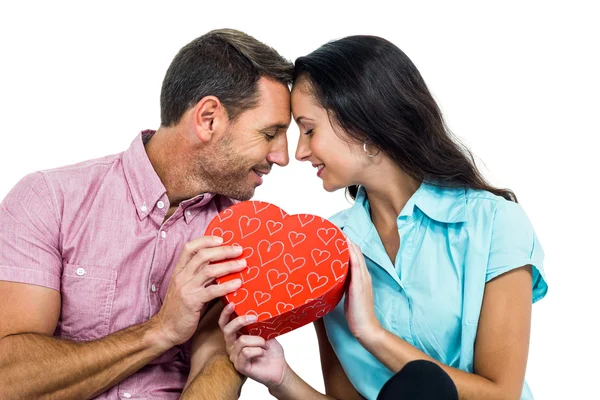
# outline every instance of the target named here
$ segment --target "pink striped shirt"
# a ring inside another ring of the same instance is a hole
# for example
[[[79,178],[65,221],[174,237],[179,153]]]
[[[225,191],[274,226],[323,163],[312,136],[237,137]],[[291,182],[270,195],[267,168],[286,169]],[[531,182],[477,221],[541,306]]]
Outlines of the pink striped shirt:
[[[74,341],[93,340],[146,321],[160,310],[172,272],[184,243],[204,234],[206,226],[216,214],[234,203],[231,199],[211,194],[202,194],[181,203],[174,214],[163,223],[164,218],[170,206],[165,187],[154,170],[145,152],[144,141],[149,139],[154,131],[145,131],[136,137],[127,151],[118,154],[57,169],[33,173],[25,177],[13,188],[0,205],[0,280],[19,282],[43,286],[60,291],[62,298],[62,309],[54,336]],[[130,398],[135,399],[178,399],[188,375],[190,362],[189,343],[170,350],[130,377],[97,398],[102,399]]]

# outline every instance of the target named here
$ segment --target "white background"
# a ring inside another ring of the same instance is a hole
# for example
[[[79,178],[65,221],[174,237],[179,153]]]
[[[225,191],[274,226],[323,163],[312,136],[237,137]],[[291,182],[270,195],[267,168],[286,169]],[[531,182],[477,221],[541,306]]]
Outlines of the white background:
[[[362,2],[355,6],[348,2],[306,1],[264,3],[200,1],[188,2],[113,1],[96,2],[2,2],[0,12],[0,200],[26,173],[124,151],[140,129],[159,127],[159,90],[166,69],[180,47],[211,29],[225,27],[241,29],[272,46],[292,60],[311,51],[327,41],[352,34],[377,34],[397,44],[415,62],[442,108],[451,129],[469,145],[479,159],[484,173],[496,186],[513,188],[528,214],[545,249],[549,294],[534,309],[527,378],[537,399],[580,399],[594,397],[598,371],[598,316],[598,210],[597,187],[599,167],[596,147],[599,131],[597,124],[600,84],[598,13],[587,3],[572,1],[560,6],[542,2],[418,2]],[[330,195],[323,191],[312,167],[293,161],[284,169],[275,168],[255,197],[272,202],[292,213],[307,212],[327,217],[348,205],[341,191]],[[319,390],[323,388],[313,327],[306,327],[281,337],[288,361],[298,374]],[[243,388],[242,399],[269,398],[267,390],[250,380]],[[292,158],[298,133],[294,124],[289,131]]]

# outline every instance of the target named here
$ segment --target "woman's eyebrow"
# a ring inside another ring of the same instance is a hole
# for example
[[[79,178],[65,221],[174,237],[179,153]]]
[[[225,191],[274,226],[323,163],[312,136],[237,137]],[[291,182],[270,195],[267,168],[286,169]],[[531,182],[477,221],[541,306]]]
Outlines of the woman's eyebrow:
[[[296,118],[296,122],[299,124],[302,123],[303,119],[304,120],[314,121],[312,119],[307,117],[301,116],[300,116]]]

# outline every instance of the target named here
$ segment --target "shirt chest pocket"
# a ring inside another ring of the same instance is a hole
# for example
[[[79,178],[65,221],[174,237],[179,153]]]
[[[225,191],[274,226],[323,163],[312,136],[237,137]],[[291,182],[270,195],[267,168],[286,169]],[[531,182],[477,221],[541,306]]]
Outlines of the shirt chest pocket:
[[[108,333],[115,293],[117,278],[117,272],[113,269],[106,267],[70,264],[66,263],[63,269],[63,274],[61,278],[61,295],[62,299],[61,312],[56,332],[57,336],[78,340],[93,340],[107,335]]]

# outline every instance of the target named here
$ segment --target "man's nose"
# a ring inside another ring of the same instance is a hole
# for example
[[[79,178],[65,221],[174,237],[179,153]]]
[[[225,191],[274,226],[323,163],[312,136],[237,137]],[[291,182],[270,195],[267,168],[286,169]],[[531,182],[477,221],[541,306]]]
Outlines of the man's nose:
[[[282,167],[289,165],[289,159],[287,139],[286,135],[282,135],[280,140],[275,143],[267,156],[267,162],[274,163]]]

